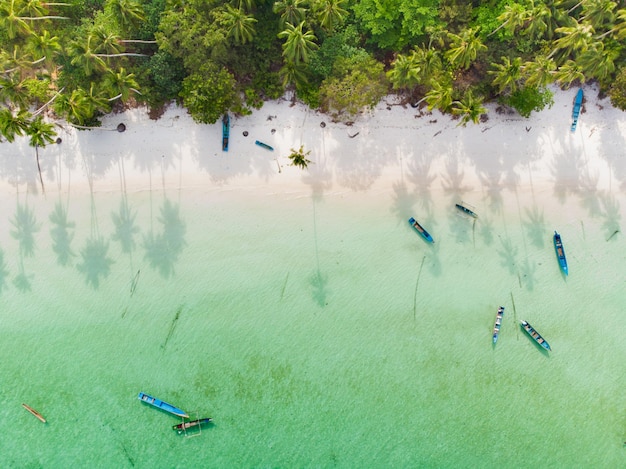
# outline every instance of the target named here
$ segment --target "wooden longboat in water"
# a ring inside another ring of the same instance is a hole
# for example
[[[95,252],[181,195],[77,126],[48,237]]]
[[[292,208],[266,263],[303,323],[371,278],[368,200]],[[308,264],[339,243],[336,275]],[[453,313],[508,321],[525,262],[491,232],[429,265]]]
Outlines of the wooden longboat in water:
[[[148,395],[142,392],[139,392],[138,399],[144,402],[167,412],[171,413],[180,417],[189,418],[188,414],[182,410],[168,403]]]
[[[434,244],[434,240],[430,234],[412,217],[408,220],[411,226],[427,241]]]
[[[568,267],[566,258],[561,237],[559,233],[556,230],[554,233],[553,239],[555,250],[559,264],[560,268],[564,274],[564,275],[568,275]]]
[[[493,339],[493,344],[495,345],[498,339],[499,334],[502,322],[505,307],[501,306],[498,309],[492,335]]]
[[[22,406],[29,412],[33,415],[43,423],[45,423],[47,422],[45,418],[37,411],[31,407],[24,403],[22,403]]]
[[[188,429],[195,427],[199,427],[205,424],[212,422],[212,418],[200,418],[202,419],[190,420],[192,421],[183,422],[172,427],[175,430],[177,430],[178,434],[182,434],[184,432]]]
[[[478,215],[472,210],[468,208],[461,204],[457,204],[459,203],[455,204],[456,208],[460,210],[462,212],[474,218],[478,218]]]
[[[534,341],[546,350],[551,351],[550,345],[548,343],[527,321],[521,320],[520,323],[523,328]]]

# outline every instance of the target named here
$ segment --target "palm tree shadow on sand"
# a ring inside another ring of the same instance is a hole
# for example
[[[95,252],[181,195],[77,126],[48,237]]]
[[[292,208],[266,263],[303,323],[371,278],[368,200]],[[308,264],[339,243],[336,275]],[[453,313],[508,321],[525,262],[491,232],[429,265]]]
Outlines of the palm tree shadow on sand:
[[[168,278],[174,275],[174,266],[186,244],[185,240],[186,226],[180,215],[180,209],[178,204],[174,204],[165,196],[158,220],[162,226],[162,232],[157,234],[151,230],[143,239],[143,246],[145,250],[145,258],[149,263],[151,267],[157,270],[164,278]]]
[[[34,255],[35,243],[35,235],[39,230],[40,226],[37,222],[34,214],[31,208],[26,203],[22,204],[18,201],[15,215],[11,223],[14,228],[11,232],[11,236],[19,242],[19,272],[14,281],[14,285],[21,291],[29,291],[31,288],[31,281],[34,275],[26,273],[24,259]]]
[[[74,237],[74,231],[75,223],[68,220],[68,213],[60,200],[55,205],[54,211],[49,216],[49,220],[52,226],[50,230],[50,234],[52,239],[52,249],[56,255],[58,264],[62,266],[66,266],[70,264],[71,260],[75,255],[71,248],[71,243]]]
[[[0,251],[0,294],[6,289],[7,285],[7,279],[9,276],[9,272],[6,267],[6,264],[4,260],[4,253],[1,248]]]

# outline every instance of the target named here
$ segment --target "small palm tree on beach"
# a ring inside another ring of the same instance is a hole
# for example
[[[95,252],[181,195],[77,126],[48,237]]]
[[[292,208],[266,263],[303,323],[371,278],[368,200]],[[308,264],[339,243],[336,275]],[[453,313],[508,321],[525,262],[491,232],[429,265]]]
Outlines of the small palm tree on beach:
[[[310,153],[310,151],[304,152],[304,148],[302,144],[298,150],[291,148],[291,153],[288,157],[291,161],[291,165],[299,167],[302,169],[306,169],[311,161],[307,157]]]
[[[482,99],[474,97],[472,92],[468,91],[460,101],[454,101],[452,110],[455,115],[461,115],[461,121],[459,125],[465,126],[470,120],[471,122],[478,123],[481,115],[488,111],[482,105]]]
[[[39,116],[32,121],[31,122],[26,132],[30,138],[29,145],[35,148],[38,172],[43,193],[45,191],[38,151],[39,147],[44,147],[48,144],[54,142],[56,135],[53,124],[44,122],[41,116]]]

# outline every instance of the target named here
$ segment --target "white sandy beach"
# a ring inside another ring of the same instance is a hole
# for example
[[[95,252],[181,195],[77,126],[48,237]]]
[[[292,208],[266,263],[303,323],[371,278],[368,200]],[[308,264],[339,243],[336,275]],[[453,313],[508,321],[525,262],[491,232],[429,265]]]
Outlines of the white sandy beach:
[[[94,192],[118,190],[123,179],[127,191],[142,191],[151,187],[204,190],[258,190],[264,193],[333,193],[389,190],[401,176],[413,182],[418,190],[453,191],[472,204],[503,189],[520,191],[550,189],[557,193],[626,189],[626,113],[612,108],[608,99],[599,100],[595,89],[587,87],[585,107],[576,131],[570,132],[572,101],[576,90],[556,91],[554,106],[525,119],[515,114],[498,114],[490,104],[488,122],[460,127],[448,116],[395,105],[391,96],[369,114],[360,116],[352,126],[330,122],[329,117],[284,100],[266,103],[262,109],[247,117],[231,118],[230,151],[221,152],[221,124],[201,125],[195,124],[182,108],[170,107],[158,121],[151,121],[143,108],[105,117],[101,130],[82,131],[66,126],[58,131],[63,143],[39,150],[47,194],[71,189],[72,194],[81,194],[92,181]],[[40,192],[33,150],[23,138],[12,144],[0,144],[0,159],[4,191]],[[290,166],[287,155],[302,144],[313,162],[306,171]],[[273,153],[253,144],[256,139],[275,147]],[[119,134],[115,129],[119,122],[125,123],[127,130]]]

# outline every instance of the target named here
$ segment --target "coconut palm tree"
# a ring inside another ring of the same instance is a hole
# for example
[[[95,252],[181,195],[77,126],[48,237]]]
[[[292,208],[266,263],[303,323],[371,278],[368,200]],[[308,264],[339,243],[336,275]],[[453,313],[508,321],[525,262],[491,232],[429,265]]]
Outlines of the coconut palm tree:
[[[235,8],[228,4],[224,13],[228,32],[228,35],[233,37],[236,44],[245,44],[246,42],[250,42],[256,33],[255,30],[254,25],[257,21],[252,15],[248,14],[241,8]]]
[[[496,29],[491,32],[488,36],[495,34],[499,30],[504,28],[509,34],[513,34],[516,30],[524,24],[527,15],[527,11],[525,7],[518,3],[514,3],[505,5],[503,13],[497,18],[501,23]]]
[[[507,56],[501,57],[502,62],[501,64],[495,63],[490,64],[496,69],[488,72],[489,74],[494,75],[494,78],[492,84],[498,87],[499,93],[503,93],[507,89],[512,93],[518,89],[519,82],[522,76],[522,60],[519,56],[511,61]]]
[[[613,23],[615,19],[615,10],[617,6],[617,3],[611,0],[587,0],[582,3],[582,14],[580,21],[589,22],[596,30],[605,28],[608,25]]]
[[[45,147],[46,145],[55,141],[56,134],[53,124],[44,122],[41,116],[38,116],[30,122],[30,124],[26,132],[30,138],[29,145],[35,148],[38,171],[42,188],[42,192],[45,192],[44,184],[42,176],[38,150],[39,147]]]
[[[346,4],[346,0],[315,0],[313,8],[316,14],[317,20],[322,28],[327,31],[332,31],[337,27],[342,24],[344,20],[348,15],[348,11],[342,7]]]
[[[306,84],[308,80],[305,67],[302,63],[298,63],[287,61],[279,71],[279,75],[282,81],[283,87],[287,88],[292,86],[296,89],[302,85]],[[293,96],[293,100],[295,103],[296,94],[294,90]]]
[[[452,112],[456,115],[461,115],[461,121],[459,125],[465,126],[470,121],[478,123],[481,115],[487,112],[485,108],[482,105],[482,98],[475,98],[471,90],[466,92],[462,99],[453,103]]]
[[[87,34],[87,37],[83,39],[78,39],[71,42],[68,49],[71,57],[71,64],[82,67],[84,72],[87,77],[91,76],[95,71],[103,71],[107,69],[106,64],[99,54],[95,52],[94,36]]]
[[[425,97],[429,110],[436,108],[444,113],[450,110],[453,100],[453,96],[454,90],[451,77],[447,76],[442,79],[435,79],[431,80],[432,89],[427,92]]]
[[[402,54],[398,54],[396,58],[392,64],[392,68],[386,73],[391,82],[394,89],[410,89],[419,84],[421,68],[417,61],[417,56],[415,52],[407,55]]]
[[[13,142],[16,136],[21,136],[25,134],[28,128],[30,120],[30,114],[25,110],[20,109],[20,110],[14,112],[7,107],[0,107],[0,134],[9,142]]]
[[[59,37],[51,35],[49,31],[45,30],[38,34],[29,35],[27,49],[32,53],[34,57],[44,58],[46,63],[49,68],[53,67],[54,63],[54,58],[61,50],[61,46]]]
[[[530,5],[527,11],[523,29],[522,32],[533,39],[540,38],[544,36],[551,39],[553,34],[552,19],[552,14],[550,9],[543,0],[539,0],[539,4],[535,5],[535,1],[531,0]]]
[[[279,25],[282,30],[286,23],[297,24],[305,20],[307,10],[306,5],[308,4],[308,0],[278,0],[273,5],[273,12],[280,15],[280,20]]]
[[[556,69],[556,62],[552,59],[545,56],[537,56],[534,61],[526,61],[522,67],[523,75],[525,79],[525,85],[541,87],[545,86],[554,81],[554,72]]]
[[[0,27],[6,32],[8,39],[14,39],[19,35],[26,36],[31,33],[31,28],[25,20],[19,16],[19,0],[3,0],[0,4]]]
[[[302,144],[299,149],[300,150],[291,149],[291,153],[288,157],[291,161],[291,165],[299,167],[302,169],[306,169],[311,161],[307,157],[310,153],[310,151],[304,152]]]
[[[104,9],[111,12],[111,17],[119,23],[123,30],[135,28],[141,24],[145,18],[144,10],[142,4],[136,0],[107,0]]]
[[[312,51],[318,47],[315,42],[317,38],[312,31],[303,31],[305,23],[304,20],[294,27],[291,23],[286,23],[286,29],[278,34],[278,38],[285,38],[285,42],[283,45],[283,55],[287,60],[298,64],[302,62],[308,62]]]
[[[568,86],[569,88],[574,81],[579,81],[584,83],[585,77],[581,66],[572,60],[567,60],[565,64],[564,64],[558,68],[554,75],[555,81]]]
[[[453,68],[467,69],[476,58],[479,52],[487,49],[478,36],[479,28],[470,28],[463,30],[459,35],[448,33],[451,40],[451,46],[445,55]]]
[[[621,48],[614,45],[605,46],[605,42],[597,41],[590,45],[586,51],[578,57],[576,61],[581,67],[585,71],[585,75],[590,78],[597,78],[602,82],[611,76],[615,71],[615,61],[619,58]]]
[[[584,52],[587,48],[592,38],[594,30],[591,24],[575,22],[574,26],[567,26],[558,28],[554,31],[562,35],[562,36],[554,42],[555,49],[553,51],[548,57],[552,57],[557,52],[563,50],[565,58],[573,52]]]
[[[123,102],[128,101],[131,91],[140,94],[138,90],[139,87],[137,82],[133,73],[126,73],[126,70],[122,67],[117,71],[109,70],[105,76],[104,81],[104,88],[114,94],[114,97],[108,99],[110,101],[121,98]]]
[[[11,74],[0,76],[0,103],[3,103],[9,107],[24,109],[28,107],[30,100],[29,94],[25,86],[25,81],[21,79],[17,73],[11,73]]]
[[[419,76],[419,83],[425,83],[429,82],[431,78],[437,75],[442,69],[442,62],[440,52],[429,45],[428,47],[416,47],[414,50],[414,61],[418,64],[420,69]]]
[[[72,91],[69,95],[66,93],[59,96],[55,101],[53,105],[53,108],[56,114],[65,118],[68,122],[81,125],[83,124],[94,115],[95,110],[92,108],[92,104],[86,92],[81,87]]]

